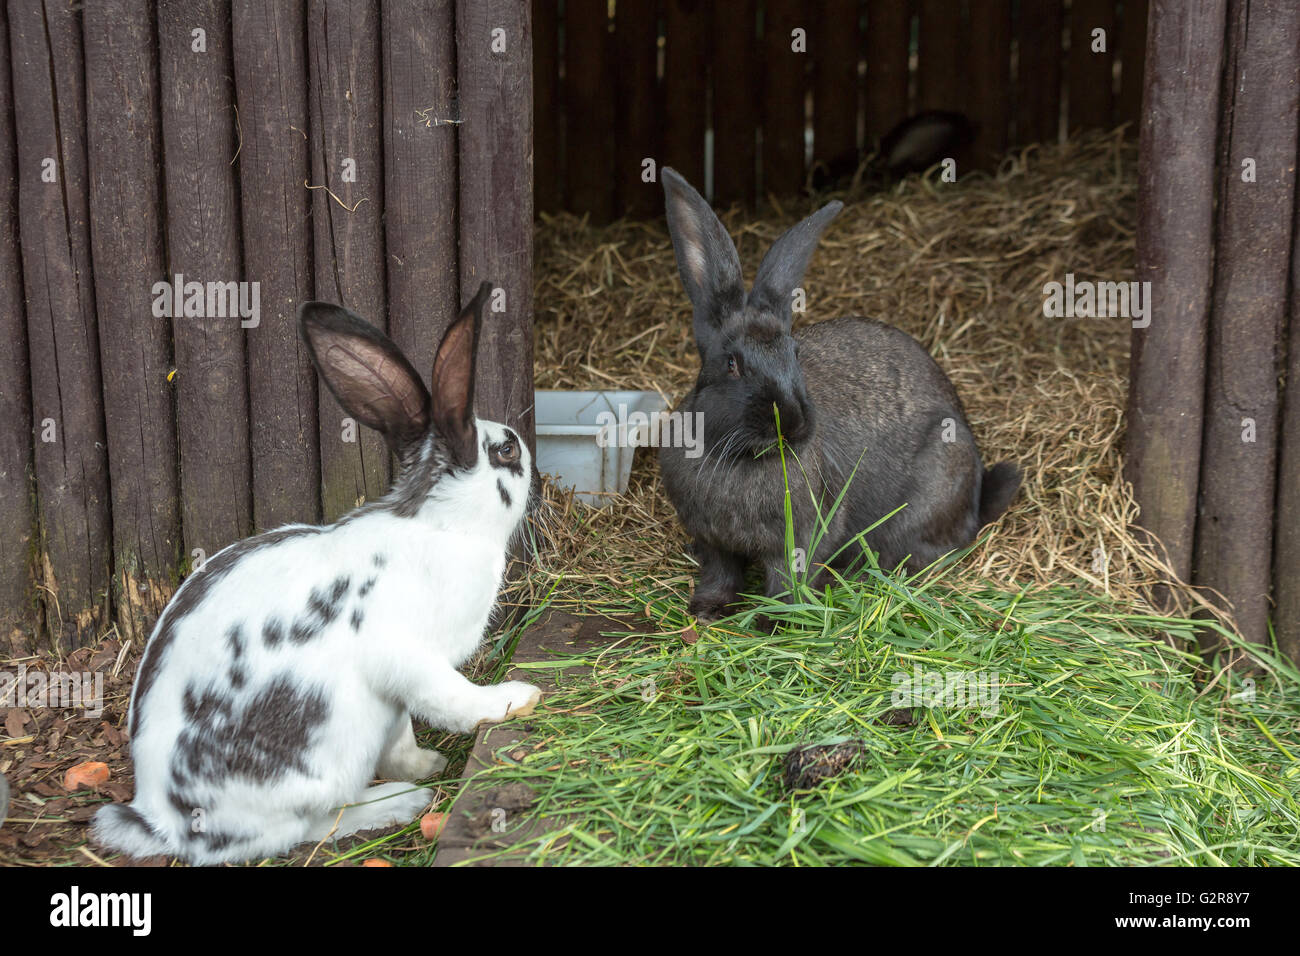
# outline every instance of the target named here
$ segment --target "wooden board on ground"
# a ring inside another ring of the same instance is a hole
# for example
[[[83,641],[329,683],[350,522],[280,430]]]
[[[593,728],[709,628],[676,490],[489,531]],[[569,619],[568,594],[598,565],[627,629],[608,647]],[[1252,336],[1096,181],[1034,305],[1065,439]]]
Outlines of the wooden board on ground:
[[[526,866],[524,849],[511,853],[510,847],[529,845],[535,838],[562,825],[561,818],[540,818],[529,814],[533,794],[523,783],[495,784],[478,778],[483,770],[499,762],[496,754],[507,748],[525,744],[533,728],[529,718],[480,727],[464,773],[465,781],[453,804],[438,844],[433,866]],[[554,687],[535,671],[524,671],[519,665],[551,660],[556,653],[570,653],[616,640],[607,634],[636,633],[640,625],[637,618],[615,619],[597,616],[579,617],[560,611],[550,611],[520,636],[512,660],[514,666],[504,679],[531,681],[548,693]]]

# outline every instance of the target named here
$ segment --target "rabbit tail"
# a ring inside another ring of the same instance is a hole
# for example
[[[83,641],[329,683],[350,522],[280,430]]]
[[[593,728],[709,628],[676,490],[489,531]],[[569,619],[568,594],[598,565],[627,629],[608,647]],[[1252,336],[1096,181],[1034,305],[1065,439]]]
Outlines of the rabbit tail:
[[[128,804],[107,804],[98,811],[93,820],[93,831],[98,842],[129,856],[139,859],[172,853],[167,843],[152,830],[138,811]]]
[[[997,519],[1006,510],[1019,488],[1022,476],[1020,468],[1011,462],[1003,461],[984,471],[982,481],[979,510],[979,520],[982,527]]]

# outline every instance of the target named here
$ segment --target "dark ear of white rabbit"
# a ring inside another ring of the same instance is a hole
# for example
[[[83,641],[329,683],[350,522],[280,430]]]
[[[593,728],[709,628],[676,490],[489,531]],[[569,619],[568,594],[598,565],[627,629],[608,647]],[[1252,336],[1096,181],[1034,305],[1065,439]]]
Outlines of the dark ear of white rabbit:
[[[703,197],[670,167],[662,170],[668,224],[683,285],[694,307],[697,339],[703,330],[707,334],[724,316],[727,311],[742,308],[744,297],[742,272],[736,248],[727,231]]]
[[[473,409],[476,359],[483,305],[491,286],[484,281],[474,298],[462,311],[446,332],[436,354],[433,373],[433,418],[435,431],[447,447],[454,461],[461,467],[470,468],[477,461],[478,445]]]
[[[320,378],[348,414],[363,424],[382,433],[394,451],[424,435],[430,422],[430,396],[419,376],[397,346],[379,331],[351,311],[336,305],[320,302],[306,302],[299,307],[299,328]]]
[[[747,300],[749,306],[772,313],[789,321],[792,317],[791,298],[793,291],[802,283],[805,272],[818,242],[827,225],[843,208],[843,202],[833,201],[800,222],[785,233],[775,242],[762,261],[757,272],[754,285]]]

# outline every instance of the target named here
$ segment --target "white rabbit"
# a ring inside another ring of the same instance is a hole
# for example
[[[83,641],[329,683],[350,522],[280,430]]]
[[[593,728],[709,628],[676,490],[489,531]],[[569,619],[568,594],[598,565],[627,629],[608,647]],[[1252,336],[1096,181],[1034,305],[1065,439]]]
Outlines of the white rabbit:
[[[540,699],[539,688],[518,681],[479,687],[457,670],[480,645],[503,574],[508,543],[527,509],[535,475],[529,451],[514,430],[473,417],[474,367],[486,283],[446,333],[435,356],[432,397],[398,346],[350,311],[317,301],[299,308],[299,327],[320,376],[350,416],[382,433],[399,461],[392,491],[328,526],[289,525],[226,547],[189,576],[161,616],[140,662],[128,717],[137,792],[129,805],[109,805],[97,812],[92,831],[101,843],[135,857],[167,854],[204,864],[277,855],[302,842],[408,822],[430,802],[425,791],[407,781],[368,786],[374,776],[396,781],[430,778],[447,760],[418,746],[411,726],[411,713],[436,727],[466,733],[482,722],[531,712]]]

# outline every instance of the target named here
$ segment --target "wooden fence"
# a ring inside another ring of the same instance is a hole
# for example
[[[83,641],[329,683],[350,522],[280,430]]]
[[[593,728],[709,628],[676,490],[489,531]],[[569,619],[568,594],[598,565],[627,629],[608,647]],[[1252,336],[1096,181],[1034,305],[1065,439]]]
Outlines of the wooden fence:
[[[1160,540],[1178,577],[1219,593],[1231,608],[1243,637],[1263,645],[1275,636],[1281,650],[1300,662],[1300,229],[1296,174],[1300,142],[1300,7],[1291,0],[1153,0],[1139,171],[1137,279],[1150,283],[1148,324],[1133,329],[1126,464],[1141,510],[1139,522]]]
[[[662,211],[661,189],[641,176],[645,159],[675,167],[697,186],[706,183],[706,135],[712,132],[712,196],[717,203],[752,202],[761,194],[797,194],[815,171],[851,172],[884,133],[911,113],[929,109],[962,110],[978,124],[978,137],[959,162],[989,168],[1011,146],[1056,139],[1061,131],[1136,123],[1139,113],[1148,0],[614,0],[532,0],[535,28],[534,75],[536,202],[539,211],[571,210],[604,222],[617,214],[648,215]]]
[[[327,520],[385,489],[390,463],[380,440],[350,428],[332,397],[319,388],[295,328],[297,304],[313,297],[344,303],[389,333],[428,379],[439,335],[483,277],[499,288],[480,352],[478,412],[532,434],[531,317],[531,27],[528,5],[517,0],[179,0],[9,0],[0,24],[0,313],[0,633],[17,652],[52,643],[66,650],[96,638],[112,622],[128,637],[148,628],[188,567],[239,537],[289,521]],[[248,316],[214,308],[213,286],[242,293]],[[190,309],[190,288],[208,289]],[[165,291],[178,275],[181,295]]]

